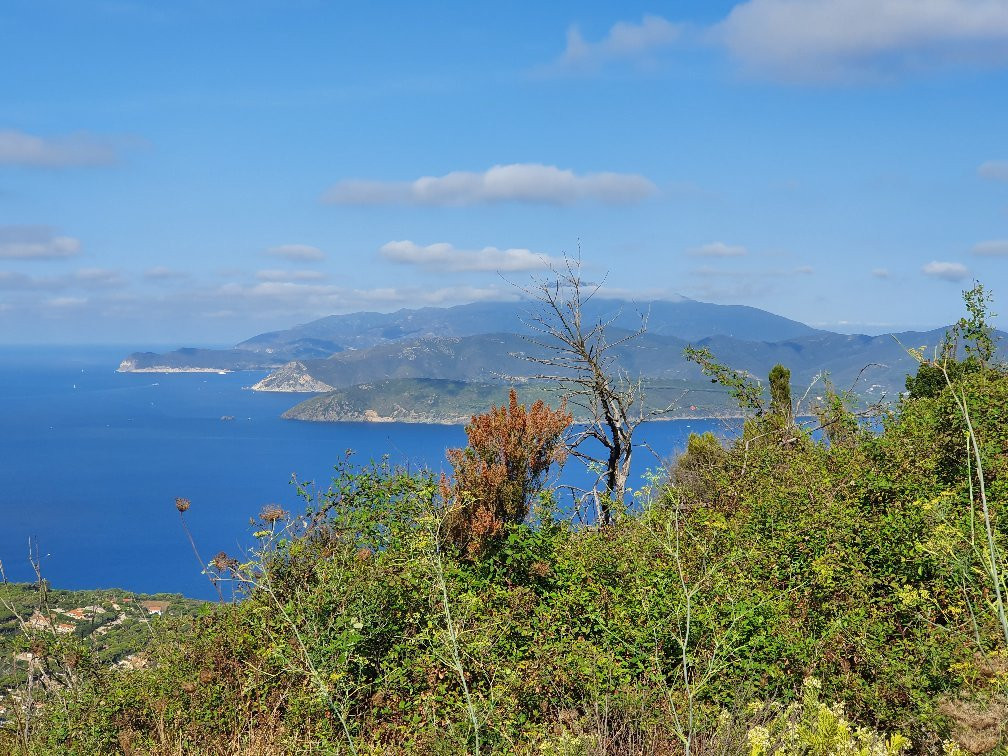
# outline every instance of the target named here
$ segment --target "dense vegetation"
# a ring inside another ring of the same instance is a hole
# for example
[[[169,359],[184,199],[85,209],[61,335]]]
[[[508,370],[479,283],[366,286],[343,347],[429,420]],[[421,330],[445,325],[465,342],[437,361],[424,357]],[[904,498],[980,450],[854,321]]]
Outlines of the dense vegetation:
[[[788,754],[984,753],[1004,749],[1008,716],[1008,628],[1003,617],[1008,531],[1002,519],[1008,479],[1008,369],[994,360],[982,288],[945,346],[923,359],[900,401],[868,421],[852,413],[850,398],[827,387],[821,392],[815,429],[795,424],[786,370],[774,370],[769,398],[754,383],[700,355],[750,413],[739,437],[693,436],[685,453],[660,470],[607,527],[574,527],[544,482],[563,411],[500,408],[472,423],[469,448],[452,456],[457,475],[450,480],[344,460],[326,492],[303,491],[308,506],[302,515],[264,508],[257,522],[260,550],[245,564],[221,553],[211,562],[211,577],[241,586],[245,599],[169,625],[151,643],[142,669],[113,668],[74,657],[68,684],[36,692],[39,706],[11,705],[0,751],[40,753],[281,753]]]
[[[42,648],[50,650],[51,643],[38,644],[42,640],[54,640],[54,636],[61,636],[59,645],[65,652],[80,646],[93,663],[106,666],[128,662],[129,658],[147,646],[152,633],[156,633],[167,617],[196,616],[206,603],[175,594],[136,594],[119,589],[70,591],[52,588],[44,580],[39,584],[0,583],[0,692],[26,684],[28,670],[26,655]]]
[[[383,421],[464,424],[475,414],[484,410],[488,405],[508,402],[508,385],[424,378],[382,380],[325,393],[303,401],[283,413],[285,419],[330,422],[361,421]],[[689,403],[678,407],[664,419],[726,416],[738,412],[725,391],[702,380],[669,380],[647,381],[647,394],[650,407],[664,407],[688,397]],[[522,400],[531,403],[538,399],[557,401],[556,387],[544,382],[522,383]],[[585,419],[579,410],[574,420]]]

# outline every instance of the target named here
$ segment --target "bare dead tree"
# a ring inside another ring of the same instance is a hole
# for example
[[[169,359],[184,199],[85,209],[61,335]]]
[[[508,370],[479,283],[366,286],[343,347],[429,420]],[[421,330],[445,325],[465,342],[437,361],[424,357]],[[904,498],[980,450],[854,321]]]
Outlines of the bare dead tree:
[[[534,280],[523,292],[539,304],[541,309],[530,314],[526,324],[533,333],[525,338],[541,351],[523,357],[542,366],[545,371],[532,377],[554,383],[571,406],[580,409],[585,423],[567,442],[571,454],[600,472],[592,489],[599,525],[608,525],[612,518],[611,503],[623,501],[630,472],[633,431],[646,420],[671,411],[672,407],[647,412],[644,405],[645,394],[643,379],[631,377],[617,362],[617,348],[646,333],[647,313],[640,313],[640,327],[611,341],[606,336],[616,318],[585,321],[585,307],[601,288],[601,283],[588,283],[582,278],[580,257],[565,256],[562,266],[550,266],[550,273],[546,278]],[[589,447],[592,440],[602,445],[603,452],[592,451]],[[599,495],[599,484],[603,484],[603,495]]]

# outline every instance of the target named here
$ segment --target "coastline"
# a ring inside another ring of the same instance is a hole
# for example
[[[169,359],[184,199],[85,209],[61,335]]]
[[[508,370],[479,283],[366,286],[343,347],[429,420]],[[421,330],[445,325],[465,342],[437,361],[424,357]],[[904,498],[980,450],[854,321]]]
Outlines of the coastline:
[[[125,368],[121,365],[116,370],[117,373],[151,373],[166,374],[189,373],[209,373],[222,375],[235,372],[229,369],[219,368],[211,368],[189,367],[180,368],[167,366],[154,366],[142,368],[133,368],[131,367]]]
[[[329,425],[366,424],[370,425],[389,424],[445,426],[463,426],[469,423],[472,416],[439,420],[430,418],[416,419],[385,417],[379,415],[373,411],[368,411],[359,416],[348,417],[341,419],[315,419],[295,417],[288,417],[285,412],[280,418],[288,422]],[[653,418],[646,422],[650,423],[657,423],[691,421],[731,421],[744,420],[747,416],[740,413],[727,413],[718,415],[702,414],[691,414],[687,415],[677,414]],[[575,418],[573,425],[585,424]]]
[[[378,409],[367,407],[353,410],[337,417],[298,417],[290,414],[301,402],[280,414],[281,420],[334,426],[353,424],[365,424],[369,425],[390,424],[445,426],[462,427],[469,423],[473,415],[469,413],[445,417],[439,417],[407,411],[398,416],[382,414]],[[283,387],[268,384],[265,378],[242,389],[261,394],[290,394],[292,398],[309,394],[321,396],[335,389],[317,380],[306,380],[306,376],[300,376],[298,380]],[[258,372],[253,370],[200,367],[193,366],[177,367],[158,365],[146,367],[131,367],[126,364],[130,361],[125,359],[115,372],[122,373],[188,374],[216,374],[220,375],[243,372]],[[679,411],[653,418],[648,422],[697,421],[737,421],[746,417],[740,412],[696,413]]]

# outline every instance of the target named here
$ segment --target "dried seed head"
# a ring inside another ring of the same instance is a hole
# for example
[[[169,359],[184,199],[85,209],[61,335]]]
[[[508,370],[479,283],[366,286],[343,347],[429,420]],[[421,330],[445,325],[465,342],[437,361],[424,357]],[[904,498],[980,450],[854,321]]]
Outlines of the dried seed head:
[[[263,522],[272,524],[287,517],[287,512],[277,505],[275,504],[268,504],[261,510],[260,517]]]
[[[237,560],[228,556],[226,552],[221,551],[211,560],[211,564],[220,571],[235,569],[239,564]]]
[[[357,560],[363,562],[368,561],[372,557],[373,553],[369,548],[364,547],[358,550],[356,554]]]
[[[190,508],[191,503],[188,498],[177,497],[175,500],[176,507],[179,512],[182,513],[186,511]]]
[[[196,686],[193,682],[186,681],[182,682],[180,686],[183,691],[190,694],[194,693],[196,690]]]
[[[202,669],[199,674],[199,679],[201,684],[206,684],[212,681],[216,676],[214,671],[209,669]]]

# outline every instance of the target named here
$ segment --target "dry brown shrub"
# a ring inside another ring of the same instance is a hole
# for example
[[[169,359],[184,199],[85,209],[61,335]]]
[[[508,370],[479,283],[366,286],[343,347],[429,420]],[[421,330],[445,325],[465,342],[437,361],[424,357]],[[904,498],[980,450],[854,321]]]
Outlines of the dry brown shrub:
[[[466,427],[468,447],[447,450],[447,457],[453,469],[453,477],[442,475],[440,486],[442,496],[450,507],[445,523],[446,536],[469,558],[477,558],[502,533],[507,524],[520,522],[527,516],[532,497],[541,490],[547,471],[554,462],[562,464],[567,457],[562,435],[573,420],[564,403],[555,411],[540,400],[527,408],[519,403],[516,392],[511,389],[508,406],[494,407],[487,413],[474,416]]]

